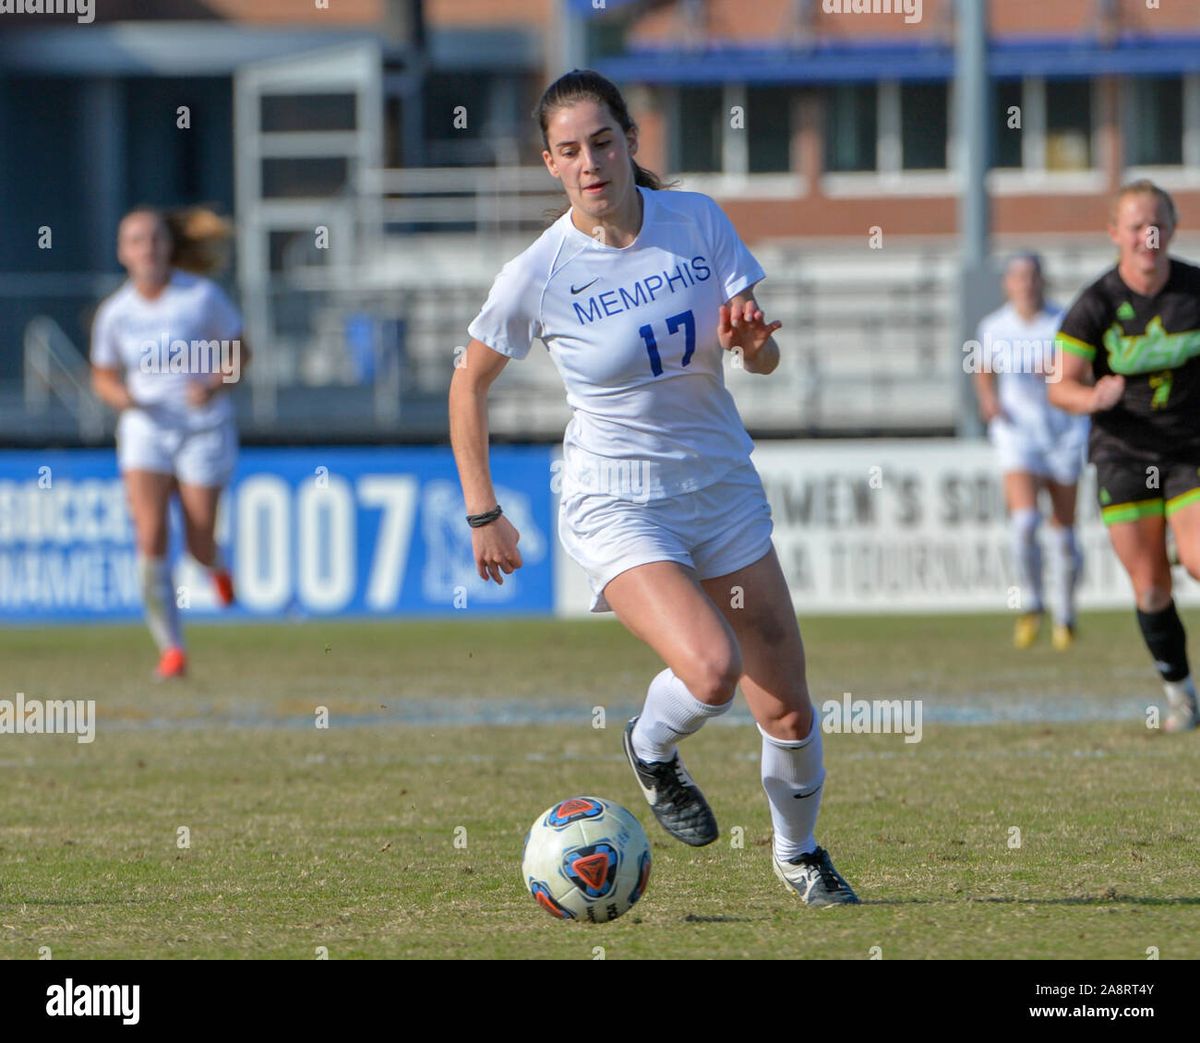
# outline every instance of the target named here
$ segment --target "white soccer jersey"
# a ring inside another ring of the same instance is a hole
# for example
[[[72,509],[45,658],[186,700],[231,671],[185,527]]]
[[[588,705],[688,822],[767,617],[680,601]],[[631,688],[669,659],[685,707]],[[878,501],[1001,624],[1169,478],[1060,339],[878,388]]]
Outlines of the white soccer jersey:
[[[659,499],[705,487],[748,458],[753,446],[724,382],[723,355],[717,336],[718,307],[765,276],[718,205],[704,194],[639,189],[644,205],[642,228],[636,240],[626,248],[609,247],[575,228],[569,210],[528,249],[503,267],[480,314],[468,326],[469,335],[514,360],[525,357],[534,338],[542,339],[562,376],[573,417],[564,435],[564,488],[591,489],[627,499]]]
[[[93,329],[91,359],[97,367],[121,369],[130,394],[157,422],[192,430],[206,429],[233,419],[233,405],[227,393],[216,394],[203,408],[189,406],[185,390],[192,379],[209,379],[240,345],[229,343],[239,339],[243,329],[239,312],[214,282],[197,275],[174,270],[167,285],[156,299],[147,300],[128,281],[99,306]]]
[[[977,337],[982,347],[982,359],[996,376],[999,402],[1005,415],[1018,432],[1035,441],[1048,443],[1087,430],[1087,418],[1069,414],[1049,404],[1045,379],[1053,373],[1055,339],[1063,313],[1056,305],[1047,304],[1029,323],[1024,320],[1010,303],[984,317],[979,326]]]

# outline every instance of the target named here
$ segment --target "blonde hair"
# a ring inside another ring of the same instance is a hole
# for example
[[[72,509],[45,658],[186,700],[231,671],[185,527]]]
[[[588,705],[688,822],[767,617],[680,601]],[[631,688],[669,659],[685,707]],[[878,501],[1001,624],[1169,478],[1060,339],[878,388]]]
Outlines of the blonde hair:
[[[1178,227],[1178,215],[1175,203],[1170,194],[1149,179],[1143,178],[1128,183],[1120,187],[1112,199],[1110,209],[1110,222],[1115,224],[1118,210],[1123,199],[1130,195],[1154,195],[1165,209],[1169,221],[1172,228]]]

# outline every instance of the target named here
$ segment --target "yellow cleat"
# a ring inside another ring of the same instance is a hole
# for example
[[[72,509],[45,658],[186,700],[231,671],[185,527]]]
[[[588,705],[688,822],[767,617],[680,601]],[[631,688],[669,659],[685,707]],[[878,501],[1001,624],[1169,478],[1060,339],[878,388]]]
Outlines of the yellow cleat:
[[[1043,615],[1039,612],[1021,614],[1016,620],[1013,639],[1014,647],[1018,649],[1026,649],[1035,644],[1039,635]]]
[[[1055,624],[1052,633],[1052,643],[1055,650],[1060,652],[1069,650],[1075,642],[1076,638],[1075,627],[1071,624]]]

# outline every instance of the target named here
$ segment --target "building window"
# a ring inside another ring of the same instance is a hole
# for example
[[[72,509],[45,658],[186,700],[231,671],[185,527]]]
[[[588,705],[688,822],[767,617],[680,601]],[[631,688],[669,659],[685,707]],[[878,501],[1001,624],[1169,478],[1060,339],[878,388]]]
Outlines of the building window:
[[[522,149],[531,145],[540,153],[542,149],[540,133],[526,115],[524,86],[519,77],[498,73],[454,73],[437,71],[427,78],[423,95],[423,122],[427,162],[434,166],[471,166],[520,161]]]
[[[1090,170],[1093,164],[1092,147],[1092,123],[1091,82],[1087,80],[1047,81],[1045,85],[1045,168],[1050,171]]]
[[[945,83],[907,83],[900,86],[900,104],[902,168],[906,170],[930,170],[946,168],[948,132],[948,91]]]
[[[832,87],[826,95],[825,114],[825,169],[830,172],[875,171],[877,167],[878,107],[878,90],[875,84],[845,84]]]
[[[263,133],[334,131],[353,131],[357,128],[356,97],[353,93],[338,94],[326,93],[322,94],[307,94],[265,95],[260,98],[260,126]]]
[[[748,136],[748,168],[750,173],[777,173],[791,171],[792,105],[794,94],[790,88],[776,87],[748,87],[746,93],[746,132]]]
[[[722,170],[722,132],[725,121],[722,87],[685,87],[679,89],[679,118],[676,122],[678,169],[692,173],[714,173]]]
[[[1126,146],[1128,164],[1135,166],[1180,166],[1183,162],[1184,108],[1184,90],[1182,77],[1147,77],[1135,79],[1131,83],[1129,119],[1127,123]]]
[[[992,167],[1009,169],[1022,167],[1022,136],[1025,128],[1022,81],[1017,80],[993,82],[992,141]],[[1010,113],[1015,107],[1019,112],[1017,125],[1010,127]]]

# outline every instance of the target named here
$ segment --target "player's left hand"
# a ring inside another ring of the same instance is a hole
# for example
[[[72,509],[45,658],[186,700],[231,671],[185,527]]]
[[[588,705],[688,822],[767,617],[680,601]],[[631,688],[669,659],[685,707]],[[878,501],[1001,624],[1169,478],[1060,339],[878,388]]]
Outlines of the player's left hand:
[[[718,336],[722,348],[726,350],[738,350],[745,362],[752,362],[776,330],[783,326],[779,320],[766,325],[764,315],[755,300],[749,299],[744,301],[734,301],[732,305],[721,305],[719,309]]]

